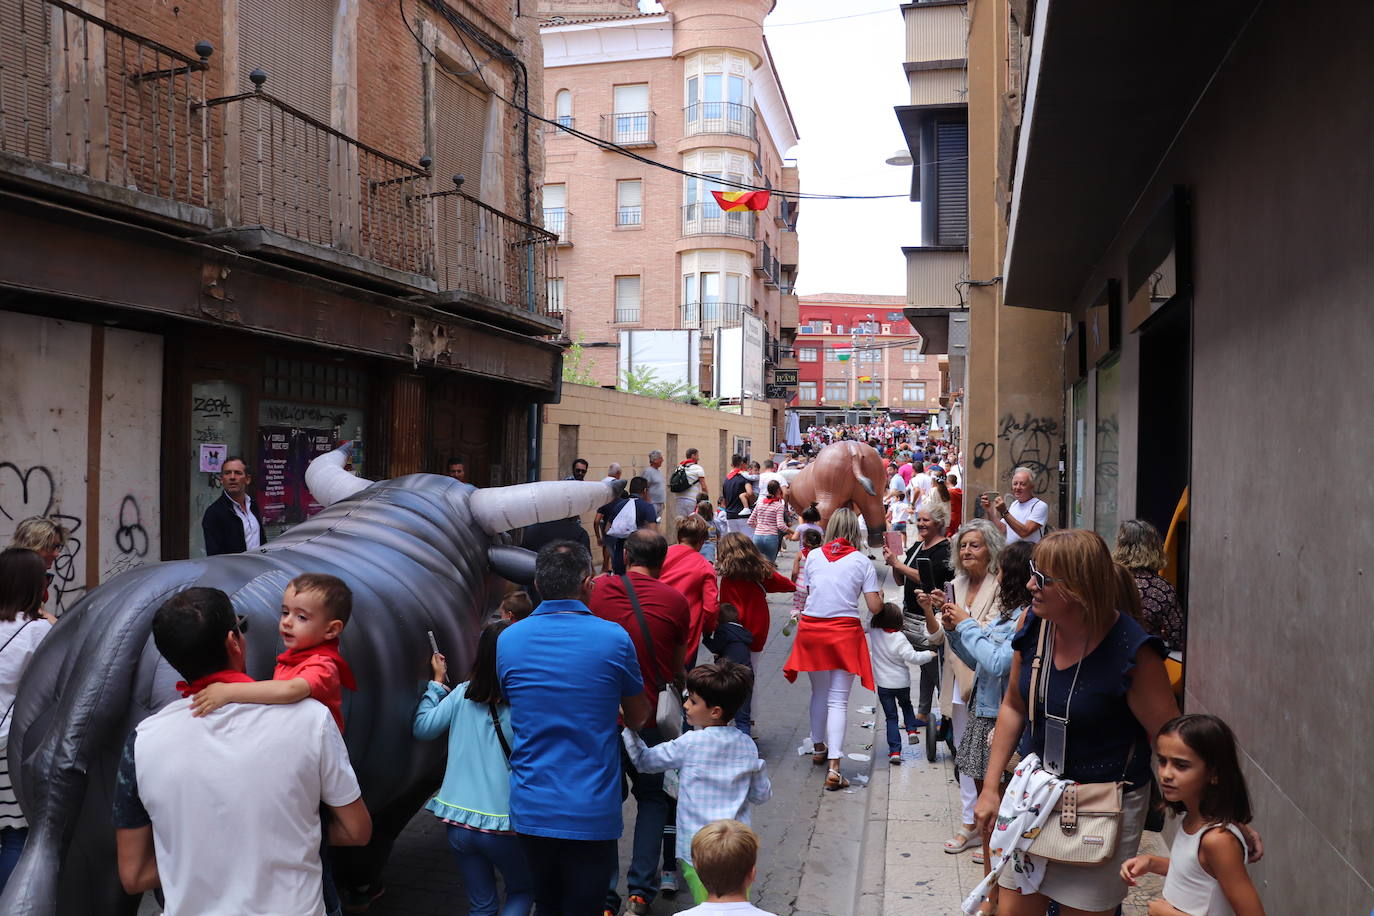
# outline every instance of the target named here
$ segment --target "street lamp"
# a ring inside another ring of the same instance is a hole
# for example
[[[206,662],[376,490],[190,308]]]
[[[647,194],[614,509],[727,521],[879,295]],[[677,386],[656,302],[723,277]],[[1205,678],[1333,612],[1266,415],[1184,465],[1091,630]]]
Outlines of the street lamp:
[[[886,159],[885,163],[892,166],[910,166],[915,163],[910,153],[907,149],[899,149],[891,156]]]

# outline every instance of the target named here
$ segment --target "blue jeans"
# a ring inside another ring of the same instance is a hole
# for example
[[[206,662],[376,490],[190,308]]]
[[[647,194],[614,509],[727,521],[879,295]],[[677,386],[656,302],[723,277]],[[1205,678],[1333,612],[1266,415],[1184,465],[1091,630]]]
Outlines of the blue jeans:
[[[913,731],[916,727],[916,717],[911,703],[910,688],[890,688],[878,687],[877,691],[879,700],[883,710],[886,722],[886,730],[889,753],[900,753],[902,742],[898,721],[898,707],[900,707],[906,730]]]
[[[630,791],[636,799],[636,812],[631,862],[626,878],[627,893],[641,897],[647,902],[651,902],[657,894],[659,886],[659,867],[663,831],[669,816],[671,798],[663,791],[663,773],[638,773],[625,758],[624,773],[630,784]],[[618,911],[620,900],[617,890],[619,879],[618,870],[612,876],[606,899],[606,907]],[[656,745],[664,741],[655,726],[651,726],[639,732],[647,747]]]
[[[0,892],[3,890],[20,857],[28,835],[28,827],[20,828],[6,828],[0,829]]]
[[[781,535],[777,534],[765,535],[754,534],[753,542],[757,548],[770,563],[775,563],[781,547]]]
[[[447,833],[449,842],[455,853],[469,900],[469,913],[474,916],[526,916],[531,912],[534,902],[534,878],[527,862],[524,847],[515,834],[490,833],[448,824]],[[500,905],[495,874],[499,869],[505,884],[506,898],[504,906]]]
[[[520,834],[519,838],[534,876],[539,916],[596,916],[605,891],[607,876],[614,878],[618,868],[617,840],[575,840]]]

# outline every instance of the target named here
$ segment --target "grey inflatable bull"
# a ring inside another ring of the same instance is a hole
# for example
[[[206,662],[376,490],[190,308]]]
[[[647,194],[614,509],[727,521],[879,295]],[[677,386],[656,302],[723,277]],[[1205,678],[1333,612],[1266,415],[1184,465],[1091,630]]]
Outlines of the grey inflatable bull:
[[[64,616],[33,659],[14,708],[8,755],[14,785],[31,827],[27,847],[0,901],[0,912],[12,916],[113,914],[131,907],[118,882],[110,807],[119,752],[130,729],[173,697],[176,675],[158,654],[151,639],[152,614],[170,596],[191,586],[217,587],[229,594],[238,613],[248,616],[248,673],[268,679],[281,646],[277,628],[281,595],[290,578],[307,571],[337,574],[354,592],[354,611],[340,645],[358,681],[358,692],[345,695],[346,742],[369,808],[375,812],[407,800],[440,764],[445,742],[416,743],[410,735],[413,710],[428,674],[428,631],[433,631],[455,674],[465,670],[500,577],[527,583],[533,576],[533,553],[499,543],[501,533],[535,523],[577,515],[609,500],[609,486],[568,480],[477,490],[446,477],[420,474],[372,484],[344,472],[345,450],[318,457],[307,471],[307,486],[326,509],[257,552],[155,564],[131,570],[92,590]],[[252,850],[225,850],[224,862],[206,867],[234,868],[235,856]]]

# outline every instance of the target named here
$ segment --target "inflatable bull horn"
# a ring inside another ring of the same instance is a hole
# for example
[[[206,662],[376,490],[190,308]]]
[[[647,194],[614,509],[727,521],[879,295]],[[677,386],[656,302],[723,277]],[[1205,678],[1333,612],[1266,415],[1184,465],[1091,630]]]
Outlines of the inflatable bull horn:
[[[151,618],[162,602],[193,585],[221,588],[249,623],[246,639],[249,674],[268,679],[282,646],[276,629],[281,597],[288,581],[304,571],[338,575],[354,592],[353,614],[341,640],[342,651],[357,677],[358,691],[345,694],[346,744],[373,815],[407,802],[441,765],[445,742],[416,742],[411,736],[411,714],[427,680],[430,650],[426,631],[433,631],[454,673],[467,671],[476,637],[505,578],[528,582],[533,573],[533,553],[497,542],[505,530],[580,514],[608,501],[611,488],[596,482],[560,481],[478,490],[446,477],[421,473],[373,484],[345,472],[346,448],[317,457],[306,472],[307,487],[325,510],[252,553],[150,564],[126,572],[91,590],[59,621],[30,664],[12,713],[8,758],[12,781],[30,825],[29,843],[0,900],[0,913],[17,916],[134,913],[139,902],[123,894],[116,871],[111,802],[120,750],[133,726],[177,695],[172,686],[179,677],[158,654],[151,638]],[[206,867],[234,868],[231,857]]]

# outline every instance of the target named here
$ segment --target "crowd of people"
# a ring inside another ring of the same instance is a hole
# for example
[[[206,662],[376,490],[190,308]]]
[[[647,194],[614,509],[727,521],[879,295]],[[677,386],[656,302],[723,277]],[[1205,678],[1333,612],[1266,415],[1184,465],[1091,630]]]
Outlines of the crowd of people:
[[[537,552],[533,587],[506,593],[495,619],[482,628],[470,670],[452,673],[437,647],[410,726],[415,740],[447,742],[446,771],[424,808],[442,822],[474,914],[647,914],[659,894],[691,893],[697,913],[764,913],[748,902],[760,851],[749,814],[772,797],[769,769],[754,740],[753,687],[768,639],[791,638],[782,674],[810,681],[810,752],[829,792],[850,786],[840,766],[854,682],[878,695],[890,765],[928,728],[954,745],[961,809],[944,852],[975,854],[988,877],[962,905],[967,914],[1112,914],[1141,875],[1168,875],[1152,914],[1253,916],[1263,911],[1244,865],[1261,853],[1229,728],[1210,715],[1179,715],[1170,651],[1182,648],[1183,611],[1167,578],[1159,534],[1147,521],[1122,522],[1114,551],[1093,531],[1047,531],[1048,512],[1025,468],[1011,474],[1011,493],[979,496],[977,517],[962,521],[959,454],[922,428],[886,423],[807,430],[804,448],[758,463],[736,454],[714,500],[695,448],[666,473],[661,452],[627,482],[618,463],[604,475],[617,497],[599,509],[590,536],[577,519],[531,526],[522,541]],[[182,676],[182,697],[135,726],[120,758],[113,813],[121,882],[130,894],[158,888],[170,912],[260,912],[313,914],[363,911],[383,888],[335,883],[336,847],[367,844],[373,826],[344,745],[343,691],[358,689],[338,642],[352,614],[349,587],[336,577],[305,572],[286,585],[276,634],[249,634],[222,590],[191,587],[162,604],[151,623],[156,648]],[[60,622],[44,611],[48,573],[67,535],[48,519],[29,519],[0,557],[0,708],[12,703],[35,648]],[[789,479],[825,444],[848,438],[874,445],[885,463],[888,539],[881,560],[900,587],[900,601],[886,602],[860,514],[850,508],[793,510],[785,499]],[[27,825],[9,783],[0,719],[0,890],[22,850]],[[1136,854],[1154,793],[1183,818],[1171,859]],[[272,680],[255,683],[245,672],[246,639],[278,639],[282,648]],[[230,493],[214,537],[252,542],[252,507]],[[1059,826],[1067,809],[1113,839],[1085,846]],[[780,635],[773,633],[768,594],[793,593],[792,610]],[[632,855],[621,863],[622,804],[634,797]],[[205,868],[233,844],[253,851],[230,870]],[[1098,786],[1120,787],[1102,809],[1086,801]],[[579,458],[568,479],[585,480],[590,465]],[[779,570],[779,556],[791,549],[790,576]],[[1038,837],[1069,836],[1052,849]]]

